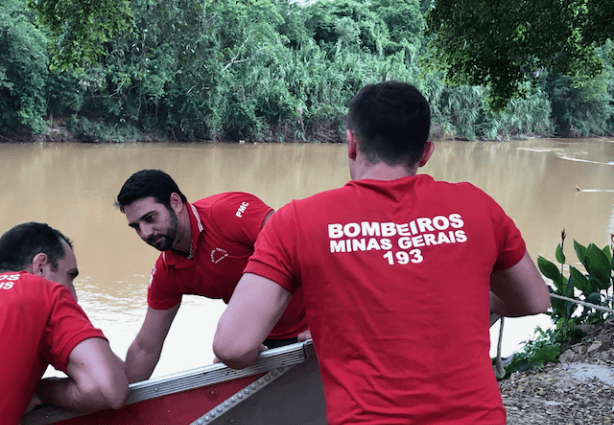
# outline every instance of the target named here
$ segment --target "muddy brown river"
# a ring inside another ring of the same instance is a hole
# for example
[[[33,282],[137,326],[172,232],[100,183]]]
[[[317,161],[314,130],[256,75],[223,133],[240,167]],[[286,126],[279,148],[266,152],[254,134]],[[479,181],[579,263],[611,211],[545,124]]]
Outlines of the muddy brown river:
[[[237,190],[254,193],[276,209],[291,200],[343,185],[349,178],[345,145],[293,144],[103,144],[0,144],[0,165],[3,183],[0,187],[0,232],[24,221],[43,221],[59,229],[73,240],[80,273],[75,283],[81,303],[95,325],[105,332],[115,352],[123,359],[145,316],[148,275],[159,252],[143,243],[127,224],[126,219],[112,204],[126,177],[143,168],[159,168],[168,172],[191,201],[220,192]],[[529,252],[535,260],[539,254],[552,260],[563,227],[567,231],[566,252],[569,263],[577,265],[572,243],[573,239],[585,245],[592,242],[605,247],[614,229],[614,139],[535,139],[500,143],[484,142],[437,142],[434,156],[421,171],[441,180],[471,182],[493,196],[515,221],[525,238]],[[211,344],[217,320],[225,307],[222,301],[187,295],[165,343],[160,363],[152,376],[159,376],[209,364],[213,358]],[[550,317],[542,315],[506,321],[502,355],[511,354],[521,341],[531,337],[536,326],[550,327]],[[497,345],[496,325],[492,331],[492,346]]]

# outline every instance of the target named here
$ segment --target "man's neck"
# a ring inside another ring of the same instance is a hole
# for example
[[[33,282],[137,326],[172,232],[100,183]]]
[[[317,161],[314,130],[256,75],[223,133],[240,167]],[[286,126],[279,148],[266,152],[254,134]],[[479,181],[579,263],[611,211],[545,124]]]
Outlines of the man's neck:
[[[394,180],[405,177],[413,176],[417,174],[418,166],[410,167],[403,165],[388,165],[382,161],[377,163],[368,165],[362,168],[362,172],[357,174],[356,179]]]
[[[386,164],[383,160],[375,163],[368,161],[360,149],[356,149],[355,141],[352,141],[350,136],[349,143],[349,163],[350,173],[352,180],[366,179],[387,180],[393,180],[416,175],[419,167],[423,166],[427,163],[433,152],[435,147],[432,142],[427,141],[421,158],[411,166],[401,164],[391,165]]]
[[[184,257],[188,257],[192,246],[192,242],[191,227],[190,219],[188,211],[189,206],[186,203],[184,208],[177,214],[178,223],[178,227],[177,242],[172,249]]]

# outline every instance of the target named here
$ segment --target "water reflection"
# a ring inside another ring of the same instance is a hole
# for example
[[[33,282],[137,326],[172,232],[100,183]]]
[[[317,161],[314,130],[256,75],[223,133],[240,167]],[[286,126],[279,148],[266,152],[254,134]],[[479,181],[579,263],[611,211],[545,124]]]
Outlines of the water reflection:
[[[0,143],[0,163],[4,183],[0,188],[0,232],[18,223],[31,220],[47,222],[73,238],[80,272],[76,284],[82,304],[92,320],[111,340],[113,349],[122,357],[139,329],[146,310],[146,289],[149,272],[159,252],[142,242],[128,226],[124,216],[112,204],[125,178],[141,168],[161,168],[173,176],[190,201],[220,192],[238,190],[254,193],[276,209],[291,200],[343,185],[349,179],[345,145],[248,145],[138,144],[116,145],[54,144],[17,145]],[[535,140],[500,143],[438,142],[432,160],[421,170],[440,180],[471,182],[493,196],[513,218],[522,231],[533,259],[540,255],[552,259],[563,227],[570,237],[584,244],[594,242],[601,246],[608,244],[610,232],[614,231],[613,208],[614,140]],[[221,301],[187,296],[166,341],[161,360],[154,377],[207,364],[212,360],[211,343],[217,319],[225,307]],[[536,318],[514,319],[507,322],[504,343],[504,355],[516,349],[518,342],[529,337],[537,324],[548,326],[549,318],[543,315]],[[575,265],[575,257],[569,243],[566,256]]]

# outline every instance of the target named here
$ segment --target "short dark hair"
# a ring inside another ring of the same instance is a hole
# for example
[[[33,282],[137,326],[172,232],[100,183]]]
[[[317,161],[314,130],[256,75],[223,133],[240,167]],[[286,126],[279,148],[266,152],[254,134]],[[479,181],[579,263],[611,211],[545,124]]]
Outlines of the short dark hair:
[[[350,102],[347,120],[347,127],[358,137],[358,146],[360,150],[370,162],[385,161],[388,165],[405,164],[410,166],[419,161],[422,155],[429,135],[431,116],[428,103],[422,94],[412,85],[405,83],[393,81],[387,81],[377,84],[369,84],[362,88]]]
[[[145,169],[132,174],[123,185],[117,197],[117,201],[115,204],[123,213],[125,205],[129,205],[136,201],[148,197],[153,197],[156,202],[164,205],[170,209],[170,197],[173,192],[177,193],[185,205],[187,199],[179,189],[177,184],[168,174],[163,171],[155,169]]]
[[[37,254],[42,253],[47,254],[47,259],[51,266],[52,271],[56,271],[58,266],[58,260],[63,259],[66,254],[62,241],[72,247],[72,242],[59,231],[44,223],[28,222],[14,226],[0,237],[0,272],[9,271],[19,271],[24,270],[30,265]]]

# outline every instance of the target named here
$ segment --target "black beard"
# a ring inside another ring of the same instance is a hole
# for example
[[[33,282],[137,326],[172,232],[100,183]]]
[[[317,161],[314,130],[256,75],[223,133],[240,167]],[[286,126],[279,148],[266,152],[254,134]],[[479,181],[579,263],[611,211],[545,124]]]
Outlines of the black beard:
[[[153,235],[148,238],[146,242],[160,251],[166,251],[172,248],[174,243],[177,236],[178,218],[174,211],[169,207],[167,208],[170,214],[171,223],[169,227],[164,234]],[[156,243],[154,242],[159,239],[161,240]]]
[[[166,235],[156,235],[151,237],[150,237],[147,242],[149,244],[154,247],[160,251],[166,251],[171,249],[173,245],[173,239]],[[160,239],[157,243],[153,243],[158,239]]]

